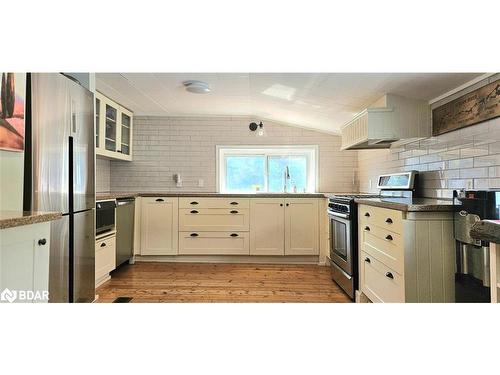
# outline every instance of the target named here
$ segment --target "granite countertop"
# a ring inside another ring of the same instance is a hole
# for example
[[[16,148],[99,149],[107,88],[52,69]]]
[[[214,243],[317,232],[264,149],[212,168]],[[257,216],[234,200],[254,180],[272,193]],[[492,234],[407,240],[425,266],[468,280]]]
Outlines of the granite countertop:
[[[10,228],[24,225],[28,225],[33,224],[50,221],[59,219],[63,214],[60,212],[51,212],[29,211],[0,211],[0,229]]]
[[[251,198],[251,197],[258,198],[278,198],[282,197],[301,198],[325,198],[329,195],[333,195],[335,193],[284,193],[286,194],[278,193],[260,193],[238,194],[229,194],[209,192],[177,192],[172,192],[120,192],[98,193],[96,195],[96,201],[133,197],[154,197],[159,196],[182,197],[228,197]]]
[[[454,208],[452,199],[417,198],[408,198],[386,197],[382,197],[378,198],[359,198],[355,199],[356,203],[392,209],[409,212],[426,212],[449,211],[453,211]]]
[[[500,243],[500,220],[481,220],[476,222],[472,228],[470,232],[470,236],[476,239],[489,242]]]

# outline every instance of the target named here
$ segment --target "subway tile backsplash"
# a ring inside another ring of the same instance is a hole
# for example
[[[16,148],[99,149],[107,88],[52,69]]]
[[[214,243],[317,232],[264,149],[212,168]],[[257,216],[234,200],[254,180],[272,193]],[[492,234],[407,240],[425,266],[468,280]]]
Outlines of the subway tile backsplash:
[[[216,173],[216,145],[319,145],[319,166],[318,191],[324,192],[357,191],[358,186],[356,173],[357,165],[357,151],[340,151],[341,140],[340,136],[280,124],[269,121],[264,121],[266,137],[257,137],[248,128],[248,124],[256,119],[243,117],[150,117],[138,116],[134,118],[133,162],[111,161],[109,170],[111,191],[188,191],[217,192]],[[100,188],[106,187],[106,162],[98,162],[98,179]],[[177,173],[181,175],[184,185],[177,188],[172,176]],[[203,179],[203,186],[199,186],[199,179]],[[104,172],[99,171],[100,166],[104,168]]]
[[[377,175],[384,173],[407,171],[413,169],[420,171],[420,184],[421,194],[427,197],[438,197],[451,198],[453,190],[462,188],[477,189],[500,188],[500,117],[485,122],[439,136],[421,140],[396,148],[385,150],[363,150],[358,152],[358,171],[360,192],[376,192]]]

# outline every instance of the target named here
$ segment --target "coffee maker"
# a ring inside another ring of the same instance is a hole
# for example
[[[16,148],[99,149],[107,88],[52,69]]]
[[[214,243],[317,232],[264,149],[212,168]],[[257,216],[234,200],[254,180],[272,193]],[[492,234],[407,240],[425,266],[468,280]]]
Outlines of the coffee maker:
[[[456,255],[457,260],[455,278],[456,302],[490,302],[490,266],[489,243],[475,239],[470,236],[470,230],[477,221],[484,219],[498,219],[500,206],[500,191],[486,190],[463,190],[454,192],[454,203],[455,207],[454,218],[454,235],[456,242]]]

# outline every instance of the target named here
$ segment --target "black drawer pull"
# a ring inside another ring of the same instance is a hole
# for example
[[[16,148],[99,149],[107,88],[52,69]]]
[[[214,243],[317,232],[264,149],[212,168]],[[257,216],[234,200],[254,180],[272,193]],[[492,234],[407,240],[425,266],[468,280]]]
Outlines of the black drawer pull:
[[[385,221],[386,223],[391,224],[393,223],[393,220],[391,218],[387,218]]]
[[[233,233],[229,235],[232,237],[236,237],[240,236],[236,233]]]
[[[164,199],[160,198],[156,199],[156,202],[164,202]]]
[[[106,243],[104,242],[102,243],[101,243],[100,247],[105,247],[106,245]]]
[[[365,260],[365,262],[370,263],[371,263],[371,262],[370,258],[366,257]]]
[[[194,201],[189,203],[192,205],[196,205],[200,204],[196,201]]]
[[[388,235],[384,238],[387,240],[392,241],[393,239],[394,238],[390,235]]]
[[[283,207],[283,204],[280,204],[281,207]]]
[[[191,210],[190,213],[193,214],[197,214],[200,212],[196,210]]]
[[[233,210],[229,212],[232,214],[236,214],[239,212],[237,210]]]
[[[238,205],[239,203],[234,201],[229,203],[232,205]]]
[[[289,203],[286,203],[287,208],[289,205]]]
[[[39,239],[38,244],[40,246],[46,245],[47,242],[45,238],[41,238],[43,239]]]
[[[370,231],[370,227],[369,226],[365,226],[364,230],[366,231]]]
[[[392,273],[391,272],[387,272],[385,275],[386,277],[390,279],[394,279],[394,277]]]
[[[367,212],[363,215],[366,217],[370,217],[370,213],[368,212]]]
[[[197,237],[200,236],[196,233],[191,233],[190,236],[193,237]]]

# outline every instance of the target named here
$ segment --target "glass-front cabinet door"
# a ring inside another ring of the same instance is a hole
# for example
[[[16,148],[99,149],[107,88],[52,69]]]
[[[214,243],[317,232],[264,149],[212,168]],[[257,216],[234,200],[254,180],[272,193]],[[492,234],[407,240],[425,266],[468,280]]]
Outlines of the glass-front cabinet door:
[[[96,120],[96,154],[109,158],[130,161],[132,160],[132,137],[133,113],[118,104],[105,96],[97,92],[96,95],[96,110],[95,114]]]
[[[117,118],[118,110],[109,104],[107,102],[105,105],[105,116],[106,114],[105,123],[105,149],[113,152],[117,151]]]

